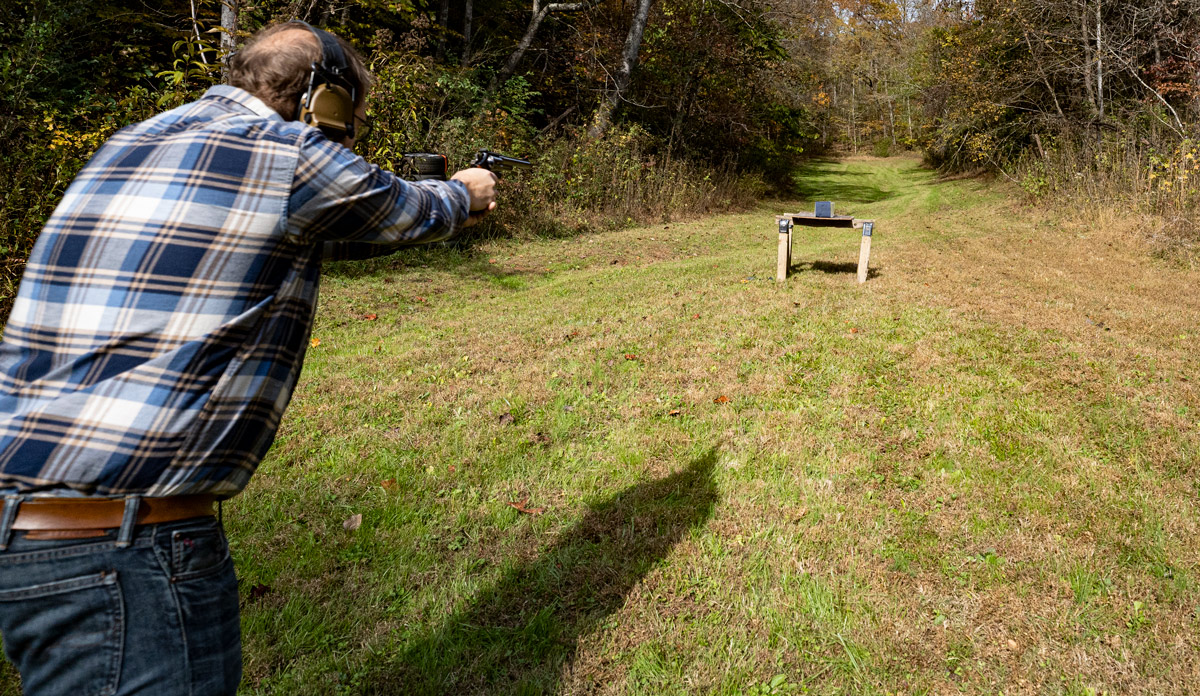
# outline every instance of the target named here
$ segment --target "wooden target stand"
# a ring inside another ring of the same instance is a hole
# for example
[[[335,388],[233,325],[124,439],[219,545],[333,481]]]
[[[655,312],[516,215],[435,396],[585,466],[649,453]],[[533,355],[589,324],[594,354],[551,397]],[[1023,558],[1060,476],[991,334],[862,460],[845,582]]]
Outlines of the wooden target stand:
[[[779,235],[776,279],[779,283],[785,281],[792,262],[792,231],[795,226],[858,229],[862,229],[857,275],[858,283],[865,283],[867,279],[871,244],[875,221],[858,219],[851,216],[836,216],[832,214],[832,203],[818,201],[815,212],[776,215]]]

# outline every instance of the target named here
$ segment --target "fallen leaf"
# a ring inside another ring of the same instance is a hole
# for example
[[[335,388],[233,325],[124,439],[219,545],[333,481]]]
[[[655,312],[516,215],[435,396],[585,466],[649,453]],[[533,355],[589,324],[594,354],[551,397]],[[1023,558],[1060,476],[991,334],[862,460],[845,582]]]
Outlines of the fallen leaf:
[[[451,475],[452,474],[456,473],[456,466],[451,464],[452,465],[448,465],[448,471]]]
[[[249,597],[252,600],[256,600],[261,598],[270,593],[273,589],[268,585],[260,583],[251,586]]]
[[[538,432],[531,436],[531,441],[533,444],[548,445],[551,441],[549,437],[545,434],[541,432]]]
[[[850,332],[851,334],[855,334],[859,333],[859,329],[855,327],[850,328]]]
[[[497,263],[497,260],[494,258],[490,259],[488,261],[489,264],[493,264]]]
[[[724,395],[720,395],[714,399],[714,403],[719,404],[723,404],[729,402],[729,398]]]
[[[624,356],[627,361],[634,361],[638,360],[638,356],[634,354],[628,353],[624,355]]]
[[[698,313],[693,315],[693,319],[700,319],[700,313],[699,315]]]
[[[384,480],[379,484],[386,490],[396,490],[397,486],[397,481],[393,478],[388,479]]]
[[[343,527],[348,531],[353,531],[359,528],[362,522],[362,514],[358,513],[345,520],[343,523]]]
[[[421,296],[416,296],[415,299],[416,302],[426,302],[425,298]]]
[[[682,413],[680,409],[672,409],[668,414],[668,415],[673,417],[678,416]]]
[[[321,342],[319,338],[314,337],[310,341],[310,346],[316,348]]]
[[[505,412],[498,417],[498,421],[500,425],[510,425],[515,422],[515,418],[510,412]]]
[[[370,313],[363,316],[363,319],[367,321],[375,321],[379,317],[374,313]]]
[[[519,502],[510,501],[506,504],[521,513],[532,515],[539,515],[543,513],[545,509],[544,507],[530,508],[528,506],[529,499],[527,498]]]

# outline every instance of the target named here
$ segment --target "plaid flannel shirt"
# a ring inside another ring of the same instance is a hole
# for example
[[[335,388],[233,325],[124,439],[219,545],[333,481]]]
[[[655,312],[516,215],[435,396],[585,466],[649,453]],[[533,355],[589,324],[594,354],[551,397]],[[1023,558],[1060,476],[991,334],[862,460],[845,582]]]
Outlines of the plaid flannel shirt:
[[[309,126],[285,121],[258,99],[237,88],[218,85],[194,102],[117,132],[75,179],[45,226],[30,257],[0,348],[0,492],[87,496],[215,494],[224,498],[241,491],[271,444],[298,377],[309,339],[322,257],[339,246],[361,256],[365,243],[385,254],[399,245],[436,241],[453,235],[468,215],[469,196],[460,182],[407,182],[370,164]]]

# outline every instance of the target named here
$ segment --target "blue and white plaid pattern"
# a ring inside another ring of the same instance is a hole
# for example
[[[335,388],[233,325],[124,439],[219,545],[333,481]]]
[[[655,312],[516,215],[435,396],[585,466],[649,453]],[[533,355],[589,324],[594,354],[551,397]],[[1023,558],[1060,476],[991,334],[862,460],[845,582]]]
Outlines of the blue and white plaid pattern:
[[[460,182],[406,182],[369,164],[311,127],[284,121],[264,103],[240,89],[218,85],[199,100],[118,132],[101,148],[68,189],[33,250],[0,346],[0,491],[91,496],[212,494],[231,497],[243,488],[270,445],[295,384],[308,344],[323,255],[341,250],[361,255],[366,242],[385,254],[398,245],[432,242],[452,236],[468,216],[469,196]]]

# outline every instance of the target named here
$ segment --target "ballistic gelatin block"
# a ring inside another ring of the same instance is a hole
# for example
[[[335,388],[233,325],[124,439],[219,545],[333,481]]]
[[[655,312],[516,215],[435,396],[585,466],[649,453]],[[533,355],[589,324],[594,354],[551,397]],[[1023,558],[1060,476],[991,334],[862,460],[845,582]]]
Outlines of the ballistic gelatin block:
[[[829,201],[818,201],[815,205],[815,217],[822,218],[829,218],[833,217],[833,203]]]

